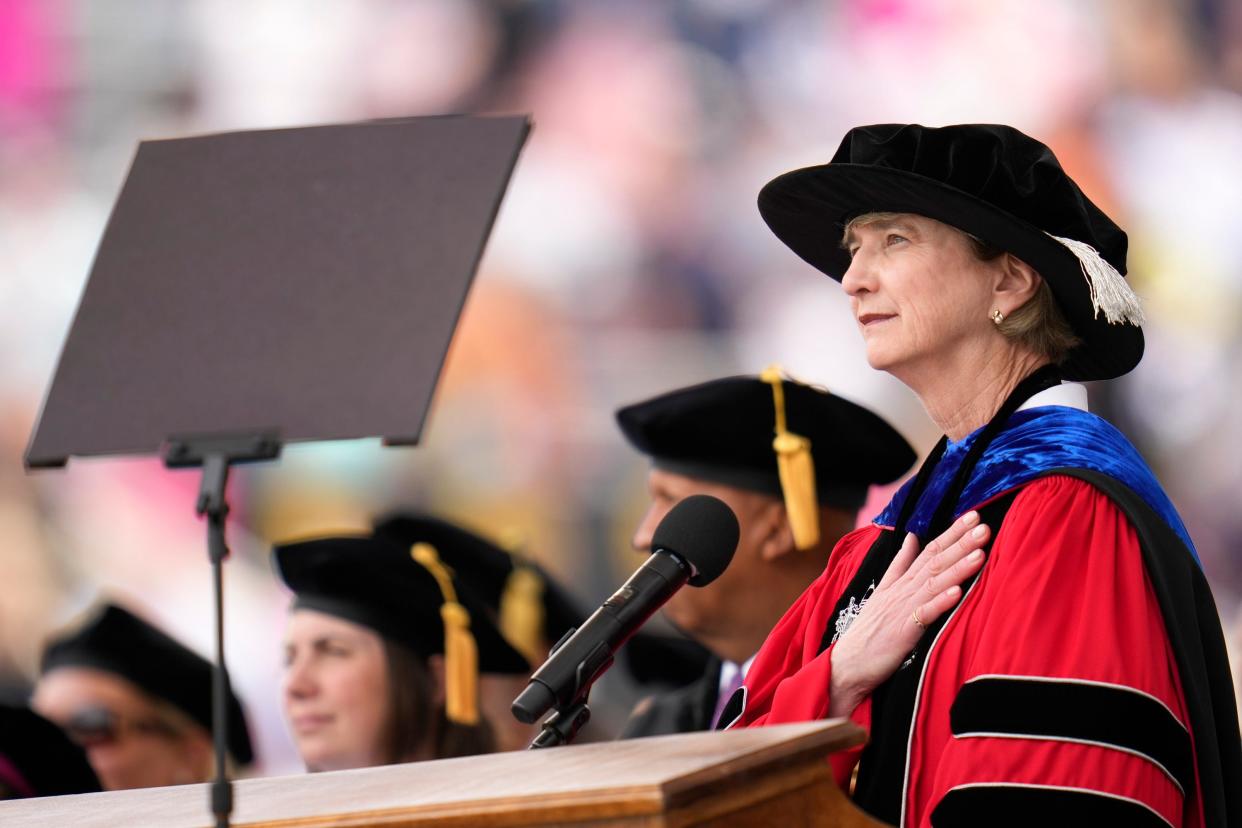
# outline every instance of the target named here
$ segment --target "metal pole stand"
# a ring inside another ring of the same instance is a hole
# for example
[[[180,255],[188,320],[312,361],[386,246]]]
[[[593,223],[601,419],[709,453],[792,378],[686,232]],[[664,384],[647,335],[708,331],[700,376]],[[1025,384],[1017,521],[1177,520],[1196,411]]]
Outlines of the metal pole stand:
[[[233,792],[226,766],[230,684],[224,658],[223,587],[223,564],[229,553],[225,536],[225,522],[229,508],[224,494],[231,464],[275,459],[280,455],[281,443],[278,437],[274,433],[254,435],[218,435],[170,438],[164,447],[163,458],[167,468],[203,467],[202,478],[196,506],[196,513],[207,518],[208,554],[213,573],[216,657],[213,673],[213,703],[212,730],[215,759],[215,777],[210,790],[210,806],[218,828],[228,828],[233,804]]]

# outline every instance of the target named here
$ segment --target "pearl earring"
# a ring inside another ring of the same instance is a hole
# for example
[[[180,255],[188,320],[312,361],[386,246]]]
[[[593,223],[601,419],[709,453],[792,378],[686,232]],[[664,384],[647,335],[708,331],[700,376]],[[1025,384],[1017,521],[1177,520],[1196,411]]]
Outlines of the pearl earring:
[[[991,315],[992,321],[998,326],[1003,322],[1004,316],[1002,312],[998,309],[994,309]]]

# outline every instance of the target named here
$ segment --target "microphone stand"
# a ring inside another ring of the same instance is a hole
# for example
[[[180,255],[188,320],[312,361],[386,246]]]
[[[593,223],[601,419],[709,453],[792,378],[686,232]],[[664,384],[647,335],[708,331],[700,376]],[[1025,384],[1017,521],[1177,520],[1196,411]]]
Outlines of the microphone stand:
[[[539,749],[567,745],[572,741],[583,726],[590,720],[591,714],[588,704],[588,699],[593,683],[584,679],[583,665],[579,665],[576,691],[569,702],[555,705],[551,714],[542,723],[541,732],[529,743],[528,750]],[[549,656],[553,654],[577,632],[577,628],[570,628],[550,651]],[[610,655],[606,665],[595,675],[599,675],[611,665],[612,659]]]
[[[528,747],[529,750],[568,745],[580,730],[590,719],[591,713],[587,703],[588,691],[566,706],[555,708],[553,713],[543,721],[541,731],[532,741]]]

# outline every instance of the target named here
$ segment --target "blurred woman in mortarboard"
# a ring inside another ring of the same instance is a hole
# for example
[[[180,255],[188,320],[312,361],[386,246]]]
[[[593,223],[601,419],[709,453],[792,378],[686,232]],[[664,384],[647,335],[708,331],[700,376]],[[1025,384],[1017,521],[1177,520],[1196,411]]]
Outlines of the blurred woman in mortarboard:
[[[105,790],[113,790],[204,782],[214,777],[211,719],[212,664],[166,634],[118,605],[105,605],[83,625],[54,639],[45,648],[40,676],[32,699],[32,708],[58,725],[83,747]],[[230,763],[240,766],[250,765],[254,758],[244,713],[236,696],[231,696],[227,738]]]
[[[495,740],[490,722],[479,713],[478,671],[527,675],[529,663],[502,638],[484,609],[459,586],[432,543],[399,544],[375,537],[334,537],[283,545],[275,550],[276,567],[295,595],[286,634],[283,706],[296,745],[309,771],[335,770],[493,752]]]
[[[386,516],[376,522],[375,535],[406,547],[419,543],[431,544],[454,574],[457,585],[487,611],[507,643],[520,652],[532,669],[546,660],[550,648],[569,629],[581,623],[583,617],[570,596],[537,565],[460,526],[426,514],[399,513]],[[480,668],[480,709],[494,731],[497,751],[524,750],[540,728],[518,722],[509,711],[513,700],[524,689],[531,671],[498,673]]]
[[[849,715],[871,732],[867,748],[832,762],[842,784],[856,768],[855,801],[886,822],[901,825],[1242,825],[1242,740],[1219,620],[1189,535],[1154,475],[1123,435],[1087,410],[1085,390],[1061,380],[1104,380],[1131,371],[1143,353],[1142,310],[1124,278],[1127,235],[1080,191],[1046,146],[1007,126],[877,125],[850,130],[831,163],[782,175],[760,192],[759,209],[773,231],[807,262],[841,282],[849,296],[871,367],[893,374],[914,390],[946,436],[874,523],[842,538],[822,575],[782,619],[763,646],[733,704],[743,726]]]

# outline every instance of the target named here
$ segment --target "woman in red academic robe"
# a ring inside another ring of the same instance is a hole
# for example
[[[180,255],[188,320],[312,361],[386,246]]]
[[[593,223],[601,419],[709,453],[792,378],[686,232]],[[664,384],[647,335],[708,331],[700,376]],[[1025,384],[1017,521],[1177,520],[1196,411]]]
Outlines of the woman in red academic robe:
[[[1047,147],[1010,127],[885,125],[852,129],[831,163],[785,174],[767,185],[758,199],[766,223],[803,259],[843,283],[873,367],[894,374],[914,391],[946,436],[873,524],[841,539],[824,573],[793,606],[769,637],[722,720],[743,727],[847,715],[870,731],[866,749],[833,758],[834,772],[861,807],[884,821],[903,826],[1026,825],[1242,826],[1242,743],[1219,621],[1189,536],[1152,472],[1122,434],[1087,410],[1083,387],[1062,380],[1103,380],[1127,373],[1142,357],[1141,308],[1124,279],[1126,236],[1068,177]]]

